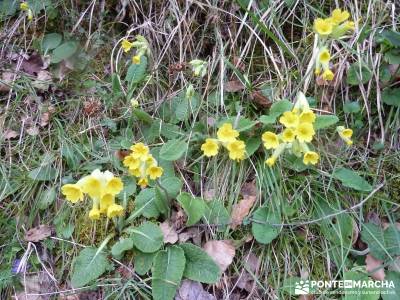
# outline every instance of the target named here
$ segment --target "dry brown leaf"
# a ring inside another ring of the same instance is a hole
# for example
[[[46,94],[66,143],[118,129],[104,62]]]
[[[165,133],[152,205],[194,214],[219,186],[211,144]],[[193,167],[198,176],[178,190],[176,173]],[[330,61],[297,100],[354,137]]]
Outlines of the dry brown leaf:
[[[132,152],[129,150],[117,150],[114,152],[114,156],[120,160],[122,160]]]
[[[209,241],[205,244],[204,244],[203,248],[212,259],[217,263],[220,268],[222,272],[224,272],[232,262],[235,255],[235,249],[231,242],[232,241],[226,240],[212,240],[214,241]]]
[[[23,291],[17,293],[14,297],[15,300],[50,300],[51,295],[45,293],[55,292],[55,288],[54,283],[46,272],[40,272],[34,275],[23,276],[20,280],[23,286]],[[45,294],[43,295],[37,295],[39,294]]]
[[[179,242],[183,243],[184,242],[188,241],[189,239],[193,239],[192,240],[195,245],[201,246],[201,234],[199,228],[193,227],[181,232],[178,236]]]
[[[14,81],[15,73],[6,71],[4,71],[1,76],[0,85],[0,92],[7,92],[10,90],[10,86],[13,82]]]
[[[101,104],[100,101],[94,100],[90,100],[92,101],[85,101],[83,111],[86,116],[91,116],[95,115],[100,112],[101,108]]]
[[[51,236],[52,231],[52,227],[48,225],[39,225],[39,226],[32,228],[26,232],[24,237],[25,241],[30,242],[38,242],[42,240],[47,238],[47,237]]]
[[[41,115],[40,120],[40,126],[43,127],[47,126],[49,123],[51,115],[49,111],[45,112]]]
[[[245,89],[244,85],[238,80],[231,80],[233,81],[229,81],[224,84],[224,90],[227,92],[237,92]]]
[[[10,129],[8,129],[4,132],[3,137],[6,140],[17,138],[19,136],[18,132],[15,131]]]
[[[231,228],[234,229],[241,224],[243,220],[248,214],[250,210],[254,204],[256,200],[257,189],[255,183],[256,182],[248,182],[243,185],[241,192],[243,199],[241,200],[233,206],[232,211]]]
[[[271,106],[272,104],[272,102],[260,91],[255,91],[251,93],[251,98],[255,103],[264,108],[267,108]]]
[[[21,70],[31,75],[37,76],[43,67],[43,61],[40,55],[36,53],[34,53],[29,56],[30,57],[24,59],[21,64]]]
[[[203,289],[203,287],[201,283],[185,279],[186,280],[183,280],[175,298],[175,300],[216,300],[215,296],[212,295]]]
[[[383,267],[383,261],[378,259],[377,259],[370,254],[369,253],[366,257],[365,261],[366,265],[366,271],[370,273],[371,273],[371,277],[376,280],[383,281],[385,277],[385,271]]]
[[[35,126],[31,126],[33,127],[29,127],[26,131],[30,136],[35,136],[39,134],[39,129]]]
[[[50,84],[52,79],[52,74],[49,72],[45,70],[40,70],[37,75],[37,76],[36,80],[32,82],[32,85],[36,88],[44,91],[49,89]]]
[[[315,299],[314,295],[300,295],[298,299],[301,300],[311,300]]]
[[[171,226],[170,225],[168,221],[166,221],[160,224],[161,231],[163,232],[164,239],[164,243],[168,243],[173,244],[177,242],[178,240],[178,235],[174,228]]]

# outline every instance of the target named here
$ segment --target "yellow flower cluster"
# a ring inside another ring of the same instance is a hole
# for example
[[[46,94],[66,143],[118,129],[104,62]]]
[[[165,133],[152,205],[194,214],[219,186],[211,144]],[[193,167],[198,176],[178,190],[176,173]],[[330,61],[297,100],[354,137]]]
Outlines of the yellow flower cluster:
[[[127,53],[133,48],[136,48],[136,52],[134,56],[132,58],[132,63],[135,64],[139,64],[142,56],[149,53],[150,50],[148,41],[142,36],[141,35],[137,35],[135,41],[131,42],[126,39],[122,39],[121,46],[124,52]]]
[[[199,77],[204,77],[207,73],[207,62],[202,60],[196,59],[189,62],[190,66],[191,65],[194,76]]]
[[[221,145],[228,150],[229,156],[230,159],[238,161],[245,159],[246,150],[246,146],[243,141],[238,139],[239,133],[237,130],[233,129],[232,124],[228,123],[224,123],[217,131],[217,139],[213,138],[207,138],[204,144],[202,144],[201,149],[206,157],[210,157],[217,156],[220,146]]]
[[[343,126],[339,126],[336,128],[339,135],[345,142],[349,146],[353,144],[353,140],[352,142],[351,138],[353,134],[353,130],[348,128],[346,128]]]
[[[33,13],[31,9],[30,8],[29,4],[26,2],[21,2],[20,5],[20,9],[21,11],[25,11],[27,13],[27,17],[30,22],[33,18]]]
[[[93,200],[93,206],[89,213],[89,219],[96,220],[100,218],[101,214],[106,214],[108,218],[111,218],[122,215],[124,210],[122,206],[115,203],[115,196],[123,190],[123,183],[120,178],[116,177],[110,171],[101,172],[98,168],[89,175],[82,178],[75,184],[66,184],[62,186],[61,191],[68,201],[75,203],[84,200],[84,194],[87,194]]]
[[[284,112],[278,121],[285,127],[279,135],[269,131],[263,132],[262,139],[264,146],[267,150],[272,149],[274,150],[272,154],[265,162],[268,166],[272,167],[280,155],[287,149],[297,156],[303,156],[303,163],[307,165],[310,164],[317,165],[319,158],[319,154],[310,150],[307,144],[311,142],[315,134],[314,126],[313,125],[316,119],[314,112],[309,107],[307,100],[303,94],[299,93],[297,101],[293,109],[289,111]]]
[[[331,59],[331,55],[326,44],[328,38],[339,39],[349,31],[354,30],[355,26],[354,21],[347,21],[350,17],[350,13],[346,10],[342,10],[338,8],[333,11],[330,17],[323,19],[318,17],[314,22],[314,29],[317,34],[321,37],[321,45],[319,46],[316,61],[315,73],[317,76],[321,74],[322,70],[322,78],[325,80],[330,81],[334,79],[334,74],[330,68],[329,64]]]
[[[128,168],[131,175],[135,177],[139,178],[138,183],[143,189],[148,185],[149,179],[155,180],[163,175],[163,168],[157,165],[156,159],[150,154],[148,146],[147,146],[142,143],[138,143],[131,146],[131,153],[124,158],[123,162],[124,166]]]

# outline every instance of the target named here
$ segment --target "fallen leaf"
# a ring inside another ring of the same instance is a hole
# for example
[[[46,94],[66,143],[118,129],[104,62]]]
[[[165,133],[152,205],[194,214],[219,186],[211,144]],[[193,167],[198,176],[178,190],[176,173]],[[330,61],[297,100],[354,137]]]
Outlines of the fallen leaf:
[[[371,273],[371,277],[376,280],[383,281],[385,277],[385,271],[383,267],[383,261],[378,259],[377,259],[370,254],[369,253],[366,257],[365,261],[366,265],[366,271],[370,273]]]
[[[14,81],[15,73],[6,71],[4,71],[1,76],[0,85],[0,92],[7,92],[9,91],[11,87],[10,86],[13,82]]]
[[[51,236],[52,231],[52,227],[48,225],[39,225],[39,226],[32,228],[26,232],[24,237],[25,241],[30,242],[38,242],[45,239],[50,236]]]
[[[183,243],[184,242],[189,241],[187,240],[192,239],[193,243],[196,245],[201,246],[201,235],[199,229],[195,227],[193,227],[186,230],[178,235],[179,242]]]
[[[164,239],[164,243],[168,243],[173,244],[177,242],[178,240],[178,235],[174,228],[171,226],[170,225],[168,221],[166,221],[160,224],[161,231],[163,232]]]
[[[39,134],[39,129],[35,126],[31,126],[33,127],[30,127],[26,130],[29,135],[31,136],[35,136]]]
[[[43,127],[47,126],[49,123],[51,115],[49,111],[45,112],[41,115],[40,120],[40,126]]]
[[[100,101],[94,100],[90,100],[92,101],[85,101],[83,111],[86,116],[91,116],[95,115],[100,112],[101,108],[101,104]]]
[[[176,296],[175,295],[175,300],[216,300],[216,297],[205,291],[201,283],[185,279],[186,280],[183,280]]]
[[[181,207],[177,207],[177,210],[172,210],[171,219],[171,221],[175,229],[178,230],[186,223],[186,219],[187,219],[186,215]]]
[[[213,241],[209,241],[205,244],[204,244],[203,248],[213,260],[217,263],[220,268],[222,272],[224,272],[232,262],[235,255],[235,249],[230,240],[214,240]]]
[[[36,76],[37,76],[42,69],[43,67],[43,61],[40,55],[36,53],[32,53],[29,57],[24,59],[21,64],[21,70],[31,75]]]
[[[17,138],[19,136],[18,132],[15,131],[10,129],[8,129],[4,132],[3,137],[6,140]]]
[[[54,283],[46,272],[39,272],[38,274],[32,275],[21,276],[20,281],[23,286],[23,290],[15,295],[14,300],[50,300],[51,295],[45,293],[55,292],[56,288],[55,289]],[[46,295],[39,295],[44,294]]]
[[[260,262],[257,256],[253,253],[248,253],[250,254],[245,255],[243,259],[244,260],[246,261],[244,263],[245,267],[240,274],[236,283],[239,288],[247,291],[250,292],[253,290],[254,282],[254,277],[247,271],[249,271],[253,274],[257,274],[258,269],[260,265]]]
[[[255,103],[264,108],[267,108],[271,106],[272,104],[272,102],[260,91],[255,91],[251,93],[251,98]]]
[[[310,300],[315,299],[314,295],[300,295],[298,299],[301,300]]]
[[[231,80],[233,81],[229,81],[224,84],[224,90],[227,92],[237,92],[245,89],[244,85],[238,80]]]
[[[135,273],[130,269],[132,269],[132,265],[130,264],[129,266],[121,265],[116,270],[121,276],[122,277],[126,279],[131,279],[133,277],[133,273]]]
[[[32,82],[33,87],[44,91],[48,90],[52,79],[52,77],[51,73],[45,70],[40,70],[37,75],[37,79]]]
[[[250,210],[253,206],[255,202],[257,197],[256,196],[257,191],[256,186],[254,182],[248,182],[243,185],[241,192],[241,193],[243,197],[244,198],[234,205],[233,204],[232,212],[232,216],[230,228],[234,229],[241,224],[243,220],[248,214]]]

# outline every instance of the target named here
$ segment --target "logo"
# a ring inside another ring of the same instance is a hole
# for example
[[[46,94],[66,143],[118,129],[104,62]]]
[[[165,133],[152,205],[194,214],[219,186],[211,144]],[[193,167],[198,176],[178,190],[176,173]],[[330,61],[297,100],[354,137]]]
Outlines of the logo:
[[[310,293],[310,285],[308,280],[303,281],[303,280],[300,281],[295,283],[295,295],[306,295]]]

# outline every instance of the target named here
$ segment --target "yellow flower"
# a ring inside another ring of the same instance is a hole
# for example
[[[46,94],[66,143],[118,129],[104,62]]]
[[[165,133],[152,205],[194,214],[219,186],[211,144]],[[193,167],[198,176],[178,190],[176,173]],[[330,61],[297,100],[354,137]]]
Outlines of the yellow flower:
[[[114,203],[109,206],[107,210],[107,217],[109,218],[118,217],[116,216],[121,216],[123,214],[123,210],[124,210],[122,206]]]
[[[334,78],[334,73],[329,69],[327,69],[323,72],[322,77],[323,79],[329,81],[333,80]]]
[[[148,184],[148,179],[144,177],[142,178],[140,178],[138,182],[138,183],[143,190],[144,187],[145,189]]]
[[[326,20],[319,18],[317,18],[314,22],[314,29],[318,34],[322,36],[326,36],[332,33],[333,27],[333,25],[331,21],[330,20]]]
[[[346,30],[354,30],[355,28],[355,23],[352,21],[347,21],[343,24]]]
[[[133,108],[135,108],[139,107],[139,103],[138,100],[134,99],[133,99],[130,101]]]
[[[235,160],[243,160],[245,157],[245,146],[246,146],[244,142],[240,140],[235,140],[227,145],[227,148],[229,152],[229,155],[230,159]]]
[[[111,194],[104,194],[100,201],[100,211],[101,213],[105,213],[107,211],[108,207],[114,203],[115,203],[115,197]]]
[[[282,135],[281,137],[284,142],[291,143],[295,138],[295,132],[294,130],[290,128],[286,128],[282,133]]]
[[[298,124],[299,120],[298,115],[290,111],[287,111],[281,116],[279,120],[281,124],[288,128],[295,128]]]
[[[301,123],[296,129],[296,133],[297,139],[301,142],[311,142],[314,134],[315,134],[315,132],[311,123]]]
[[[224,123],[219,129],[217,132],[217,136],[220,141],[224,143],[229,143],[235,141],[235,140],[239,135],[238,131],[234,130],[231,124],[229,123]]]
[[[326,49],[325,47],[320,50],[318,58],[321,63],[326,65],[330,63],[329,62],[331,58],[331,56],[327,48]]]
[[[350,17],[350,13],[346,10],[343,10],[343,12],[340,8],[336,8],[338,9],[333,10],[331,19],[335,24],[339,24],[345,21]]]
[[[338,132],[340,137],[345,141],[347,145],[351,145],[353,144],[353,140],[352,142],[351,138],[353,134],[353,130],[348,128],[346,128],[342,126],[338,126],[337,129]]]
[[[321,68],[320,67],[316,67],[314,73],[316,76],[319,76],[321,72]]]
[[[299,119],[300,123],[314,123],[316,118],[316,117],[313,111],[311,110],[307,111],[303,111],[300,115]]]
[[[140,177],[141,175],[140,169],[138,168],[134,168],[136,169],[129,169],[129,173],[134,176],[136,177]]]
[[[121,43],[121,47],[122,47],[124,52],[126,53],[130,51],[133,46],[133,43],[129,42],[127,39],[123,39]]]
[[[123,184],[121,179],[116,177],[112,177],[107,183],[105,189],[106,187],[106,192],[111,194],[116,195],[121,192],[123,188]]]
[[[129,155],[124,158],[123,163],[124,166],[130,169],[137,169],[140,165],[140,160],[137,158],[132,157],[134,156]]]
[[[154,180],[162,176],[163,172],[163,168],[156,166],[152,166],[146,170],[147,175],[149,175],[150,179]]]
[[[80,181],[82,184],[82,188],[83,192],[88,194],[89,196],[93,198],[97,198],[101,195],[102,191],[102,185],[99,179],[91,175],[85,177]]]
[[[140,159],[144,161],[148,159],[149,149],[147,146],[142,143],[137,143],[130,148],[132,151],[131,156],[134,158]]]
[[[132,63],[135,64],[140,64],[141,58],[141,56],[140,55],[136,55],[132,57]]]
[[[205,156],[210,157],[214,156],[218,154],[219,147],[218,143],[215,139],[207,138],[205,142],[201,145],[201,149],[203,152]]]
[[[273,156],[269,158],[264,162],[270,167],[271,167],[275,164],[276,160],[276,157],[273,157]]]
[[[310,164],[314,165],[318,163],[319,157],[318,153],[311,151],[307,151],[304,155],[303,159],[303,163],[307,165]]]
[[[83,191],[82,191],[80,186],[76,184],[66,184],[62,186],[61,190],[62,194],[66,197],[67,200],[73,203],[84,200],[83,199]]]
[[[262,140],[264,143],[264,147],[267,149],[276,149],[279,145],[279,141],[278,137],[275,133],[268,131],[266,132],[264,132],[262,136]]]
[[[99,209],[94,207],[89,211],[89,218],[93,220],[97,220],[100,219],[100,214],[101,214]]]
[[[28,11],[29,9],[29,4],[27,2],[24,2],[20,3],[20,10],[24,11]]]

